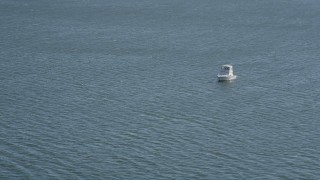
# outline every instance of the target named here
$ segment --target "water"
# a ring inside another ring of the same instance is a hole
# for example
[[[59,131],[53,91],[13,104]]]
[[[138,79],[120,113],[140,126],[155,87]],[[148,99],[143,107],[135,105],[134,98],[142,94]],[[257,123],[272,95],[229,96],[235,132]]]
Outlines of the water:
[[[320,82],[319,78],[320,40],[320,2],[316,0],[248,0],[244,1],[232,0],[161,0],[118,1],[114,0],[57,0],[53,1],[29,0],[1,0],[0,5],[0,143],[0,179],[320,179],[319,108]],[[238,79],[231,83],[218,83],[216,77],[221,64],[232,63]]]

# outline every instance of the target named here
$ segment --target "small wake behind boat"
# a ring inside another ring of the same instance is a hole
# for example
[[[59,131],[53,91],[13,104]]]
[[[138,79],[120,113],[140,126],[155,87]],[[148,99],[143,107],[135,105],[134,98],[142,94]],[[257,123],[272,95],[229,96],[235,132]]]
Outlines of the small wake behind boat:
[[[237,76],[233,74],[233,66],[228,64],[224,65],[222,65],[221,68],[220,73],[216,76],[218,77],[218,81],[230,81],[236,79]]]

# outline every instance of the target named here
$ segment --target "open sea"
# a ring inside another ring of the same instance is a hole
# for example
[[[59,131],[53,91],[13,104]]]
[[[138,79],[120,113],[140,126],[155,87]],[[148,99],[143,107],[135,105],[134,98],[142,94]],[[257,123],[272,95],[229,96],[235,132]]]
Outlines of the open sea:
[[[133,179],[222,179],[320,179],[320,0],[77,0],[0,0],[0,179],[110,179],[114,180]],[[222,64],[233,64],[237,79],[229,83],[219,83],[216,76]]]

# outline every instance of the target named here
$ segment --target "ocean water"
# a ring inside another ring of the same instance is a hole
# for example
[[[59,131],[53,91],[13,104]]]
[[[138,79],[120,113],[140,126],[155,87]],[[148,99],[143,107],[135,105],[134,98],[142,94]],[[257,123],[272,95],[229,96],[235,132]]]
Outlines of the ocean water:
[[[0,179],[202,179],[320,179],[320,82],[319,78],[320,64],[320,0],[201,0],[55,0],[51,1],[37,0],[0,0]],[[216,77],[221,64],[232,63],[238,79],[230,83],[218,83]]]

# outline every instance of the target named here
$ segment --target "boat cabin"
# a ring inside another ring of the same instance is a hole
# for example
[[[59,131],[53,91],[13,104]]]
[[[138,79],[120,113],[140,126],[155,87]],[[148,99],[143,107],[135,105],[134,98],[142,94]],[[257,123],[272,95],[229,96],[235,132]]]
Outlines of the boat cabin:
[[[221,68],[219,75],[233,75],[233,67],[230,65],[222,65]]]

